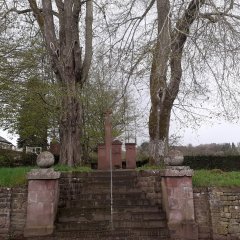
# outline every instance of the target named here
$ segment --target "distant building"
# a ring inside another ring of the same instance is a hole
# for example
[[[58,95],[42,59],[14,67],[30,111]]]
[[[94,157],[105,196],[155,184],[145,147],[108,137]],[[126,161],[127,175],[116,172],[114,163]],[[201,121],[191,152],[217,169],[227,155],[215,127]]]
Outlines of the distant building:
[[[12,150],[13,146],[13,144],[12,143],[8,141],[4,138],[0,136],[0,149],[7,149]]]
[[[42,152],[42,147],[32,147],[26,146],[26,153],[33,153],[38,155],[39,154]]]

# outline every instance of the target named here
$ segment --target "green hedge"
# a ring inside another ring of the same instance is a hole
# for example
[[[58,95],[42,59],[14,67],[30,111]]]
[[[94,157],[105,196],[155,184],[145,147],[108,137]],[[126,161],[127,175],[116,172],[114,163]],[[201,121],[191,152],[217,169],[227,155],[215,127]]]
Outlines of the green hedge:
[[[0,149],[0,167],[11,167],[28,166],[32,166],[36,165],[36,161],[37,155],[35,154],[30,153],[18,152],[12,150]]]
[[[213,169],[220,169],[224,171],[240,171],[240,156],[184,156],[184,160],[183,165],[189,166],[193,169],[199,170],[200,169],[204,169],[208,170]]]
[[[149,164],[149,158],[146,158],[140,161],[137,160],[136,163],[136,165],[139,169],[139,167],[143,167],[145,165]]]

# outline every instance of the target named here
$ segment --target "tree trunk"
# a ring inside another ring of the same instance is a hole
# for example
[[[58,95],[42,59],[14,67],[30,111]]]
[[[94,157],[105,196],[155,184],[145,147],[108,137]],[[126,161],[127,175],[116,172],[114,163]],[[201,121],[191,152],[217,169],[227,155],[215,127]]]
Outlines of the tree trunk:
[[[81,142],[82,112],[80,96],[78,96],[78,88],[80,88],[79,84],[77,84],[75,80],[75,76],[65,76],[63,80],[64,84],[62,91],[63,94],[62,99],[60,119],[59,125],[60,131],[60,142],[61,146],[60,157],[60,163],[69,165],[67,166],[72,166],[81,165],[82,161],[81,156]],[[67,72],[65,69],[65,73]]]
[[[172,30],[170,18],[171,17],[170,0],[157,0],[158,20],[158,34],[156,47],[154,51],[150,80],[151,110],[149,120],[150,150],[150,163],[164,165],[164,158],[168,153],[168,140],[170,120],[171,112],[174,101],[177,97],[182,76],[182,64],[181,66],[183,49],[192,24],[196,18],[201,7],[205,2],[205,0],[191,0],[188,7],[181,18],[176,22],[176,26]]]
[[[151,164],[164,165],[164,157],[167,155],[168,151],[168,141],[170,121],[170,118],[172,106],[163,109],[159,111],[156,111],[156,115],[153,110],[151,110],[149,120],[149,126],[150,142],[149,146],[150,154],[150,162]]]
[[[61,144],[60,159],[60,164],[67,164],[70,166],[74,166],[82,164],[81,157],[81,145],[80,141],[81,137],[82,115],[82,111],[81,107],[80,100],[76,93],[76,87],[74,82],[68,82],[66,92],[66,96],[63,97],[62,103],[62,107],[60,121],[60,140]]]
[[[150,149],[150,162],[153,164],[164,165],[164,156],[166,155],[168,148],[168,140],[169,124],[171,109],[171,105],[167,104],[166,100],[167,90],[167,77],[168,63],[170,51],[170,21],[169,17],[170,5],[169,0],[157,0],[158,18],[158,35],[156,47],[153,54],[153,59],[151,71],[150,82],[151,109],[149,120]]]

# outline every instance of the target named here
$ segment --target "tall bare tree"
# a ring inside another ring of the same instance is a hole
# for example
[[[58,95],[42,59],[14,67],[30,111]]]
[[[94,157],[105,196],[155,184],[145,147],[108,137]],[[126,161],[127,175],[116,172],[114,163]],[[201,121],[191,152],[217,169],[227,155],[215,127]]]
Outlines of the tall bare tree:
[[[240,18],[238,13],[240,6],[237,0],[221,0],[217,1],[207,0],[148,0],[127,0],[119,4],[119,14],[115,13],[111,21],[111,27],[117,38],[116,43],[119,47],[119,59],[129,58],[131,64],[125,64],[122,69],[128,68],[130,74],[136,79],[144,80],[149,76],[150,84],[151,109],[149,119],[150,150],[152,163],[163,164],[164,158],[168,153],[168,143],[169,129],[172,110],[178,108],[181,112],[185,111],[187,117],[191,118],[197,114],[200,118],[208,112],[209,108],[213,107],[215,116],[228,115],[233,119],[237,114],[239,117],[238,104],[237,76],[240,70],[237,63],[239,59],[239,24]],[[204,110],[201,105],[205,101],[209,101],[209,105]]]
[[[81,103],[78,94],[87,80],[92,58],[92,40],[93,6],[92,0],[85,1],[77,0],[56,0],[54,5],[52,0],[42,0],[40,5],[36,0],[28,0],[31,9],[36,19],[45,41],[47,49],[52,61],[52,67],[56,75],[57,80],[61,84],[62,92],[62,98],[60,124],[60,135],[61,145],[60,162],[71,166],[81,164],[81,147],[80,140],[81,134],[82,114]],[[85,25],[80,20],[85,12]],[[85,36],[82,36],[80,32],[80,22],[81,22],[81,29],[85,32]]]
[[[240,19],[234,12],[239,8],[239,4],[235,0],[225,1],[219,1],[216,3],[210,0],[194,0],[183,2],[179,1],[161,0],[157,0],[157,13],[158,33],[156,46],[153,53],[153,57],[150,80],[151,110],[149,119],[150,151],[151,157],[154,163],[160,164],[164,164],[164,157],[168,152],[168,140],[170,119],[174,101],[176,100],[179,92],[181,82],[186,80],[182,78],[183,72],[183,68],[182,63],[186,64],[185,49],[187,43],[190,39],[194,42],[209,31],[209,25],[212,30],[216,28],[215,24],[226,27],[223,29],[225,36],[221,36],[221,33],[217,32],[215,37],[222,38],[221,42],[224,50],[217,57],[221,56],[219,61],[223,63],[223,74],[226,70],[226,67],[229,63],[229,59],[223,57],[227,51],[234,53],[233,50],[239,47],[237,43],[234,48],[227,39],[231,37],[231,32],[235,25],[235,21]],[[198,42],[195,46],[195,52],[197,48],[201,48],[202,43]],[[218,43],[214,41],[207,43],[216,46]],[[203,57],[206,66],[210,63]],[[238,34],[236,30],[234,39],[236,39]],[[221,79],[216,79],[219,85]],[[218,54],[213,53],[214,57]],[[194,65],[197,66],[197,60]],[[214,71],[212,67],[210,71]]]

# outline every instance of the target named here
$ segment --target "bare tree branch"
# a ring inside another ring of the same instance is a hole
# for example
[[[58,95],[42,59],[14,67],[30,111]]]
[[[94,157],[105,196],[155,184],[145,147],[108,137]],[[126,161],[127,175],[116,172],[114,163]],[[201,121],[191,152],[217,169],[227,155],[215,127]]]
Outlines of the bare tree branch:
[[[29,3],[32,10],[35,15],[35,17],[39,25],[41,32],[44,33],[44,20],[43,15],[41,11],[37,5],[36,0],[28,0]]]
[[[205,0],[192,0],[189,5],[184,14],[182,18],[180,18],[176,24],[176,28],[172,34],[172,38],[171,49],[172,53],[170,62],[171,68],[171,79],[170,83],[168,87],[168,97],[172,99],[172,103],[176,97],[179,90],[179,87],[182,75],[182,65],[181,63],[183,48],[185,44],[187,39],[187,35],[189,34],[190,28],[192,24],[197,17],[200,9],[201,7],[205,2]]]
[[[54,55],[58,47],[57,40],[56,36],[55,29],[54,21],[52,13],[52,1],[50,0],[44,0],[42,4],[43,4],[43,15],[45,24],[44,25],[44,36],[46,40],[47,44],[47,46]]]
[[[9,9],[7,13],[5,15],[9,14],[11,12],[16,12],[18,14],[23,14],[31,12],[33,12],[33,10],[29,8],[30,9],[27,9],[19,10],[15,8],[10,8],[12,9]],[[52,14],[57,17],[59,17],[59,14],[57,12],[53,11],[52,10]],[[42,13],[43,10],[40,8],[39,7],[39,11]]]

